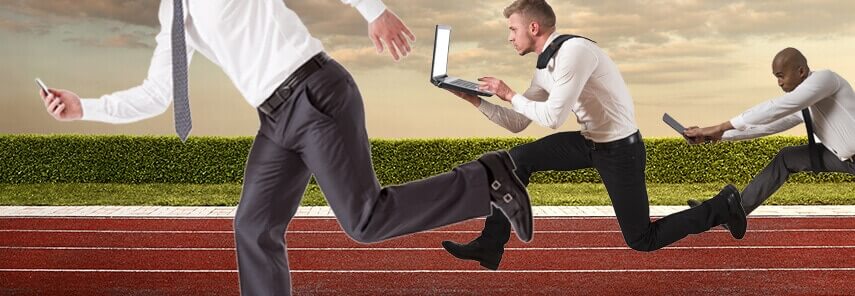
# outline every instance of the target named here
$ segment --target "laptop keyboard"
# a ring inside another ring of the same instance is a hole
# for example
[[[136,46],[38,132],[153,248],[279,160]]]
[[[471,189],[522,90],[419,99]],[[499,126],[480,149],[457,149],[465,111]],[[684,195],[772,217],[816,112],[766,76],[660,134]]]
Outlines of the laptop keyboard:
[[[463,80],[458,79],[448,84],[450,84],[455,85],[461,87],[469,89],[473,89],[477,90],[478,88],[478,84],[476,83],[471,82]]]

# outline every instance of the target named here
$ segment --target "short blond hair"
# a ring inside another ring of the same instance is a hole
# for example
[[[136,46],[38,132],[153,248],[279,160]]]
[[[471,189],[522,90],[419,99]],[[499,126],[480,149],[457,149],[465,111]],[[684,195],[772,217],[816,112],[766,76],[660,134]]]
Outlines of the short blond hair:
[[[504,16],[508,18],[515,13],[519,13],[524,17],[528,18],[529,20],[538,22],[542,27],[549,28],[554,28],[556,24],[556,18],[553,8],[544,0],[516,0],[504,9]]]

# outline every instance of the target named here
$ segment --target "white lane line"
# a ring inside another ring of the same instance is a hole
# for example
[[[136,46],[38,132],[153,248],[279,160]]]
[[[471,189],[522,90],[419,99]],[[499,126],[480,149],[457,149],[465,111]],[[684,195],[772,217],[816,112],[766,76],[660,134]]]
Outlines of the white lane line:
[[[0,250],[56,250],[121,251],[235,251],[235,248],[199,247],[86,247],[82,246],[78,247],[71,247],[59,246],[55,247],[39,246],[0,246]],[[738,249],[855,249],[855,246],[699,246],[697,247],[666,247],[661,250],[715,250]],[[390,247],[381,247],[377,248],[367,247],[353,247],[305,248],[298,247],[296,248],[287,248],[288,251],[444,251],[444,248],[434,248],[402,247],[398,248]],[[611,250],[625,250],[630,251],[630,247],[620,246],[613,247],[537,247],[515,248],[505,248],[505,251],[588,251]]]
[[[841,268],[827,267],[819,267],[817,268],[740,268],[696,269],[599,269],[577,270],[498,270],[494,271],[490,270],[292,270],[291,273],[333,273],[337,274],[358,273],[380,273],[384,274],[407,273],[517,273],[523,274],[528,273],[540,274],[543,273],[656,273],[693,272],[697,273],[710,272],[834,272],[838,271],[849,272],[855,271],[855,268],[845,267]],[[226,269],[216,270],[148,270],[120,269],[0,269],[0,272],[23,272],[27,273],[44,272],[63,273],[67,272],[74,273],[237,273],[237,270]]]
[[[130,234],[232,234],[235,232],[225,230],[203,231],[197,231],[189,230],[185,231],[177,230],[77,230],[73,229],[69,230],[37,229],[0,229],[0,233],[107,233]],[[749,233],[802,232],[855,232],[855,229],[764,229],[760,230],[748,230]],[[535,231],[539,234],[593,234],[622,233],[618,230],[558,230],[554,231]],[[305,231],[302,230],[298,231],[287,231],[288,234],[346,234],[342,231],[338,230],[315,230]],[[458,231],[450,230],[448,231],[425,231],[420,233],[458,234],[481,233],[481,231],[469,230],[462,230]],[[711,230],[706,232],[721,233],[729,232],[724,230]]]
[[[222,220],[231,221],[234,217],[192,217],[170,216],[146,217],[122,216],[0,216],[2,220],[30,219],[37,220],[51,220],[55,219],[66,220]],[[841,214],[837,215],[768,215],[748,216],[749,220],[778,219],[854,219],[855,215],[846,215]],[[615,216],[536,216],[532,218],[535,220],[616,220]],[[337,221],[337,217],[303,217],[295,216],[291,220],[324,220]],[[482,217],[480,218],[474,218],[469,220],[486,220]],[[664,216],[650,216],[657,219]]]

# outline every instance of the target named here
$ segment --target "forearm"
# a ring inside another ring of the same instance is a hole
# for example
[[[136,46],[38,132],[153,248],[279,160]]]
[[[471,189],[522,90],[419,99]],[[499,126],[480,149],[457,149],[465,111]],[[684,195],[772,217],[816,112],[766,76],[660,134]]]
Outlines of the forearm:
[[[530,125],[531,120],[513,110],[507,108],[501,107],[486,101],[480,102],[480,99],[478,109],[491,121],[513,133],[517,133],[522,131]]]
[[[119,123],[129,123],[138,121],[153,117],[163,113],[167,110],[171,102],[171,92],[161,87],[154,87],[149,81],[140,86],[126,90],[103,96],[99,98],[81,99],[81,105],[83,112],[83,116],[80,120],[101,122],[118,124]]]
[[[743,130],[734,129],[728,130],[724,133],[722,139],[728,141],[733,141],[753,139],[775,134],[785,131],[803,122],[802,116],[798,113],[795,113],[783,118],[769,124],[756,126],[750,126]]]

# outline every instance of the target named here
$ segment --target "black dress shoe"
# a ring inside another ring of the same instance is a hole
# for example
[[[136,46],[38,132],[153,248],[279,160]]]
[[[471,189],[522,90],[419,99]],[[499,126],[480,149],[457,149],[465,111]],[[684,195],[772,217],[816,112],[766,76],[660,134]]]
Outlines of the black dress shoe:
[[[460,259],[469,260],[474,260],[479,262],[481,266],[491,270],[497,270],[503,254],[503,250],[499,248],[485,246],[489,244],[483,244],[477,239],[467,244],[461,244],[450,241],[443,241],[442,244],[443,248],[455,257]]]
[[[725,198],[728,205],[729,212],[729,216],[727,224],[728,225],[728,229],[734,238],[739,239],[743,238],[747,230],[747,216],[742,206],[740,193],[734,186],[729,184],[721,191],[717,197]]]
[[[524,242],[530,242],[533,236],[533,221],[530,200],[528,193],[524,185],[514,173],[515,167],[509,154],[505,151],[489,152],[483,156],[478,160],[487,168],[493,177],[489,184],[490,188],[491,203],[501,210],[508,220],[515,231],[519,239]]]
[[[699,206],[702,202],[698,200],[694,199],[690,199],[686,201],[689,207],[692,208]],[[726,223],[724,224],[719,225],[722,226],[724,229],[729,230],[729,227]]]

